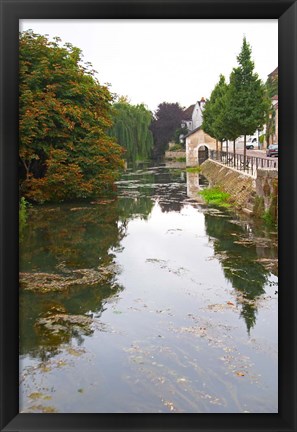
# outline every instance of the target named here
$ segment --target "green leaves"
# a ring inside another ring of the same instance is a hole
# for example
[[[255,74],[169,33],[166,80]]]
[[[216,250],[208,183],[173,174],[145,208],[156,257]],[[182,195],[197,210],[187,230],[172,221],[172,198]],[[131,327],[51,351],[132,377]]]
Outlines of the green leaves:
[[[224,75],[220,75],[219,81],[216,85],[211,94],[210,99],[206,102],[205,107],[203,113],[203,123],[202,127],[204,131],[215,138],[220,141],[226,139],[225,121],[226,107],[226,103],[225,98],[227,90],[227,86]]]
[[[249,135],[254,133],[256,129],[258,129],[262,127],[265,121],[265,112],[267,108],[267,100],[265,96],[265,88],[258,76],[258,74],[254,72],[254,64],[251,58],[251,48],[244,37],[241,52],[237,58],[239,63],[239,67],[234,68],[230,76],[229,93],[228,99],[229,97],[228,105],[238,129],[239,135]]]
[[[220,79],[213,90],[210,97],[206,102],[203,114],[203,123],[202,127],[204,131],[220,141],[225,140],[234,140],[241,135],[249,135],[254,133],[256,129],[260,129],[263,125],[265,121],[265,115],[269,103],[266,94],[265,88],[258,76],[254,71],[254,63],[251,59],[251,48],[244,37],[241,51],[237,58],[239,66],[234,68],[230,76],[230,81],[227,85],[224,76],[220,75]]]
[[[126,150],[126,156],[127,160],[133,161],[141,159],[146,159],[150,157],[153,146],[153,138],[152,133],[149,128],[152,119],[152,115],[143,104],[137,105],[131,105],[125,98],[121,98],[118,102],[113,105],[113,125],[109,132],[109,135],[115,138],[120,145]]]
[[[19,147],[20,165],[20,185],[22,194],[31,199],[39,202],[94,197],[113,189],[113,183],[123,165],[121,147],[107,136],[107,130],[111,124],[111,111],[113,98],[107,87],[101,86],[95,77],[90,64],[82,64],[80,50],[68,43],[61,47],[59,37],[52,43],[44,36],[36,35],[31,30],[20,34],[20,78],[19,119],[20,143]]]

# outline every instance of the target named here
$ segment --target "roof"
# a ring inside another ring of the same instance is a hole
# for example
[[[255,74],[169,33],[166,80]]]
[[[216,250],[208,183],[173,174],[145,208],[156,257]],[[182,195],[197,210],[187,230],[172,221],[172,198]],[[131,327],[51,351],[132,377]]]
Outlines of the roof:
[[[272,72],[269,74],[268,73],[268,77],[273,77],[278,76],[278,67],[276,67],[276,69]]]
[[[184,138],[188,137],[199,130],[200,129],[202,129],[200,125],[199,127],[198,127],[191,131],[186,135],[185,134]]]
[[[183,120],[192,120],[192,116],[195,105],[193,104],[183,111]]]

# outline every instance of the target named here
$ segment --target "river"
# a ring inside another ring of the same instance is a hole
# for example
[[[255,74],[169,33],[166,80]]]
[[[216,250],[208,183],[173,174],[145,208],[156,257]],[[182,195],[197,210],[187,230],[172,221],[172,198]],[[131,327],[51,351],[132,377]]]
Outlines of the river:
[[[21,288],[20,293],[20,412],[107,413],[278,413],[278,316],[277,233],[242,215],[203,204],[198,194],[199,188],[207,187],[207,180],[198,174],[188,173],[184,169],[144,164],[127,170],[117,184],[117,197],[88,203],[72,203],[32,207],[20,247]]]

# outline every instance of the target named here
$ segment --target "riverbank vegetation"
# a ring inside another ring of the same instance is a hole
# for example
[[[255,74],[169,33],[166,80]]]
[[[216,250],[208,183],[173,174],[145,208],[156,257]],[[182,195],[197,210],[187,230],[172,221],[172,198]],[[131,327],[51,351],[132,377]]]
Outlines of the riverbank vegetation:
[[[19,235],[20,241],[23,237],[23,235],[28,217],[28,208],[30,205],[23,196],[22,198],[21,196],[19,203]]]
[[[112,125],[111,118],[113,97],[107,87],[100,84],[95,77],[95,72],[89,63],[83,64],[81,51],[70,44],[61,45],[59,37],[50,42],[45,36],[36,35],[31,31],[20,33],[19,48],[19,86],[20,90],[19,107],[19,157],[20,189],[21,195],[34,202],[59,201],[89,198],[110,193],[123,165],[123,149],[106,132]]]
[[[202,169],[201,170],[201,166],[196,166],[194,167],[188,167],[186,168],[186,172],[193,173],[200,173]]]
[[[214,188],[208,188],[204,189],[199,192],[199,196],[200,194],[206,202],[208,204],[216,206],[228,208],[232,205],[230,200],[231,196],[231,195],[227,193],[222,191],[221,189],[217,187],[212,187]]]

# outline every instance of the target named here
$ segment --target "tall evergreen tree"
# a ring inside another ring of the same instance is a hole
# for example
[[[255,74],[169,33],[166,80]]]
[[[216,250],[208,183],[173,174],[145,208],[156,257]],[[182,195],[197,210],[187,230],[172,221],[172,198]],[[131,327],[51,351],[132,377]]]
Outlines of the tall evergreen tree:
[[[234,127],[239,134],[244,136],[244,166],[246,163],[246,135],[251,135],[258,129],[262,127],[265,121],[265,113],[267,110],[267,99],[265,95],[265,88],[258,76],[254,71],[254,63],[251,58],[251,48],[244,36],[241,51],[237,58],[239,64],[238,68],[234,68],[230,76],[229,93],[229,104],[230,114],[234,123]]]

